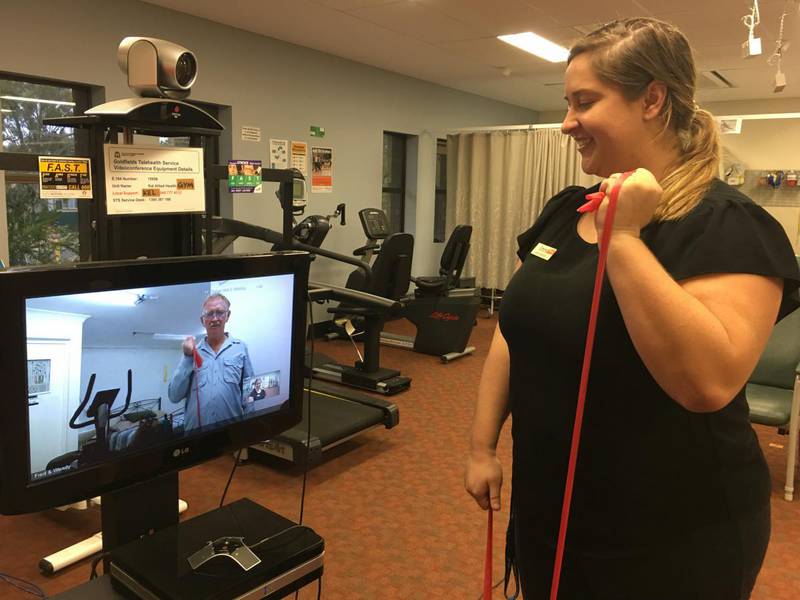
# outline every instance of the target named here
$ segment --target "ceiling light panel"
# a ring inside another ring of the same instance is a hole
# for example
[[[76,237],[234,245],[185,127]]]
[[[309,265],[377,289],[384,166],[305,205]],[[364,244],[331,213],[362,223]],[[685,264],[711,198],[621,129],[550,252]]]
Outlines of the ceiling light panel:
[[[454,53],[477,64],[495,67],[523,67],[526,71],[549,72],[555,67],[560,73],[564,68],[563,64],[558,62],[557,66],[550,63],[538,61],[532,61],[529,55],[510,45],[493,36],[476,39],[437,43],[437,46]],[[580,36],[570,28],[560,28],[546,31],[538,31],[541,36],[568,48]]]
[[[498,36],[498,39],[531,54],[553,63],[567,62],[566,61],[570,52],[565,48],[532,32],[525,32],[516,34]]]

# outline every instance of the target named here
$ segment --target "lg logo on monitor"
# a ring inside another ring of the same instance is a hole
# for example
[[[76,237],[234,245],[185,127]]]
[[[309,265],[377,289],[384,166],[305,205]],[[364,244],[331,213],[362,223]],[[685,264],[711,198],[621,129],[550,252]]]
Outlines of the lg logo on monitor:
[[[190,450],[187,446],[183,448],[177,448],[173,450],[172,455],[174,458],[178,458],[181,456],[188,454]]]

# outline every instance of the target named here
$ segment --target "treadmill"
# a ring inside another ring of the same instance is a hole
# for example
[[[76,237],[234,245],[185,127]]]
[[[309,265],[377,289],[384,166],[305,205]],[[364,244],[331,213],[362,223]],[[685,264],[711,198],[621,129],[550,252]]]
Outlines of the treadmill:
[[[303,398],[304,408],[301,422],[278,436],[250,446],[250,448],[296,464],[312,464],[320,460],[324,452],[366,431],[380,427],[391,429],[399,423],[399,409],[395,404],[378,397],[372,396],[331,384],[317,378],[304,381],[304,393],[311,395]],[[397,310],[401,306],[397,302],[348,289],[309,282],[311,298],[317,300],[333,299],[386,310]],[[309,365],[310,371],[319,364],[327,364],[331,360],[324,355],[314,353],[314,365]],[[311,417],[311,434],[309,435],[309,413]]]
[[[366,431],[380,427],[391,429],[399,423],[399,411],[396,405],[379,398],[356,392],[349,392],[344,396],[340,387],[319,380],[305,381],[304,393],[311,393],[310,408],[312,427],[310,437],[308,430],[308,411],[304,408],[302,422],[276,437],[250,446],[250,449],[274,456],[283,460],[299,464],[313,464],[321,459],[324,452],[341,444]],[[307,401],[304,396],[304,406]]]

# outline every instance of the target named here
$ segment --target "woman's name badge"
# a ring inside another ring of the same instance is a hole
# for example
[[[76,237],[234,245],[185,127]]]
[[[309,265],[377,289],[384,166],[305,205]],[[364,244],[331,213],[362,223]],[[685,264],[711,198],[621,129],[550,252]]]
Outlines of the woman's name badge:
[[[538,243],[531,252],[531,254],[540,258],[544,260],[549,260],[556,253],[557,249],[549,246],[542,243]]]

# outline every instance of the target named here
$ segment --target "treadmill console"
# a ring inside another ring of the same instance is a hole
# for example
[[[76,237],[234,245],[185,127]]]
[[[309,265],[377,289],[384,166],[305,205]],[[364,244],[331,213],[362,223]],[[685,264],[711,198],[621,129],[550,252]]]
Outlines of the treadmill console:
[[[374,208],[366,208],[359,211],[359,215],[366,237],[371,240],[383,240],[391,233],[387,215],[383,210]]]

